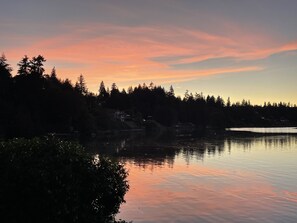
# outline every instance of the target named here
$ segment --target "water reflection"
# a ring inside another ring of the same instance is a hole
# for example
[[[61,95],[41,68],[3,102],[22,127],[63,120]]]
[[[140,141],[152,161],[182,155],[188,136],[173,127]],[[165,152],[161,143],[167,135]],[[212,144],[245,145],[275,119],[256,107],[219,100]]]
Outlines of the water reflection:
[[[107,155],[113,158],[117,158],[124,162],[129,162],[141,166],[146,167],[146,164],[150,164],[160,166],[167,164],[172,167],[173,164],[176,157],[181,157],[185,160],[187,164],[192,160],[202,160],[207,156],[219,156],[223,153],[231,154],[231,148],[240,148],[244,151],[248,151],[253,148],[274,149],[280,150],[285,149],[290,149],[297,144],[297,136],[283,135],[277,136],[252,137],[213,139],[197,139],[193,138],[181,139],[174,139],[162,141],[158,141],[142,138],[135,137],[119,139],[111,141],[96,141],[90,142],[85,146],[93,153],[98,153]]]
[[[226,129],[227,131],[244,132],[260,133],[273,134],[296,134],[297,132],[297,128],[295,127],[279,127],[263,128],[259,127],[255,128],[256,127],[253,127],[249,128],[230,128]]]
[[[122,206],[119,218],[130,220],[134,222],[297,222],[297,137],[288,135],[277,136],[213,139],[172,139],[168,141],[160,141],[138,138],[129,138],[107,142],[89,144],[94,153],[100,152],[108,155],[123,162],[129,171],[130,190],[126,197],[127,203]]]
[[[92,148],[91,151],[111,156],[112,157],[117,158],[124,162],[128,162],[133,163],[136,165],[142,166],[145,168],[147,164],[151,164],[155,166],[161,166],[167,164],[172,167],[174,163],[175,157],[181,155],[188,163],[192,159],[204,160],[202,159],[207,155],[214,155],[219,154],[223,152],[225,148],[225,142],[222,140],[218,140],[210,142],[205,141],[201,140],[191,139],[178,139],[167,141],[161,141],[141,140],[133,138],[128,138],[116,141],[110,142],[96,142],[93,144],[88,144],[87,147]]]

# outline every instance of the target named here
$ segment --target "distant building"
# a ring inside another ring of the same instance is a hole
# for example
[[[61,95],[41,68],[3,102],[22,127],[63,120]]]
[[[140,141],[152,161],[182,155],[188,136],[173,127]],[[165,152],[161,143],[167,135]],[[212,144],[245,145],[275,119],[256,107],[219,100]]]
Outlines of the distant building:
[[[128,114],[122,111],[116,111],[114,114],[114,118],[117,120],[122,121],[120,122],[131,121],[131,116]]]

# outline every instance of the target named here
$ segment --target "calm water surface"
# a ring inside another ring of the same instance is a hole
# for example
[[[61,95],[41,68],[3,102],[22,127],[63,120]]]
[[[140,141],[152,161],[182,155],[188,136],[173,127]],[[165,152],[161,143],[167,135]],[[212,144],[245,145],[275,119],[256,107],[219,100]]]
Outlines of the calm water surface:
[[[297,223],[297,137],[293,135],[266,136],[251,138],[232,138],[217,140],[203,140],[187,139],[162,142],[143,140],[126,140],[110,143],[105,143],[100,146],[102,153],[108,151],[109,155],[115,157],[124,163],[129,173],[129,178],[130,189],[126,196],[126,203],[122,205],[118,218],[140,222],[244,222],[292,222]]]
[[[297,133],[297,128],[295,127],[278,127],[264,128],[259,127],[255,128],[229,128],[226,130],[231,131],[236,131],[258,133],[281,133],[279,134],[288,133]]]

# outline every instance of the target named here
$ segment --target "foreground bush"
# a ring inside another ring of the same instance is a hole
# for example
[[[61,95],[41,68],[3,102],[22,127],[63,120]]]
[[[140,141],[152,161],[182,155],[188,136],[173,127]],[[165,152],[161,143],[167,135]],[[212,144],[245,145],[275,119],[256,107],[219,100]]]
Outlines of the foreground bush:
[[[57,223],[76,222],[89,223],[114,221],[114,216],[119,210],[120,204],[124,202],[124,196],[128,189],[128,184],[126,180],[127,174],[122,166],[107,159],[99,157],[96,160],[86,153],[80,145],[51,138],[37,139],[30,140],[22,139],[16,139],[6,142],[0,143],[0,222],[28,222]]]

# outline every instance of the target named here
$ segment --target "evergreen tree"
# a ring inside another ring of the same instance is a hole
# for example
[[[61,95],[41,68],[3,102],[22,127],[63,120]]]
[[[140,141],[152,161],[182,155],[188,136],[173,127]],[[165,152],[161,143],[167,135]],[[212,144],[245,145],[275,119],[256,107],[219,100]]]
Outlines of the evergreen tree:
[[[126,95],[127,93],[125,89],[123,88],[121,92],[122,95]]]
[[[189,100],[190,96],[189,91],[187,89],[184,95],[184,101],[185,101]]]
[[[227,102],[227,107],[230,107],[231,106],[230,97],[228,97]]]
[[[12,68],[10,66],[7,62],[6,56],[3,53],[2,56],[0,58],[0,102],[1,100],[1,96],[7,95],[9,94],[8,90],[10,85],[11,75]]]
[[[80,93],[83,95],[86,95],[88,92],[84,78],[82,74],[78,77],[78,80],[75,85],[75,89]]]
[[[128,94],[132,94],[133,93],[133,89],[132,86],[129,86],[128,89]]]
[[[16,72],[20,75],[27,76],[29,74],[30,70],[30,61],[27,55],[25,55],[17,65],[19,66],[18,72]]]
[[[171,85],[168,93],[166,94],[170,97],[174,97],[175,95],[174,90],[172,86],[173,85]]]
[[[105,85],[103,81],[101,81],[99,88],[99,97],[101,95],[105,95],[107,93],[105,87]]]
[[[8,63],[7,64],[7,60],[5,54],[2,54],[0,58],[0,70],[1,76],[0,78],[9,78],[11,77],[11,73],[9,73],[13,70],[12,69]]]
[[[111,90],[111,91],[116,90],[118,89],[116,83],[112,83]]]
[[[223,97],[222,99],[219,95],[216,99],[216,103],[218,107],[223,107],[225,104],[224,99],[223,101]]]
[[[73,90],[73,86],[71,82],[67,77],[63,82],[62,80],[62,85],[64,90]]]
[[[105,89],[105,85],[103,81],[101,81],[99,88],[99,92],[98,97],[100,102],[106,101],[108,99],[109,95],[107,92],[106,87]]]
[[[119,91],[117,86],[114,82],[111,87],[111,96],[119,93]]]
[[[152,90],[153,90],[155,86],[154,85],[152,81],[149,85],[149,89]]]
[[[39,55],[37,57],[33,57],[31,61],[30,62],[30,68],[31,74],[35,74],[39,76],[42,76],[44,72],[45,71],[43,67],[45,65],[42,63],[46,62],[45,58],[43,56]]]
[[[56,79],[57,77],[56,70],[54,66],[51,72],[50,76],[52,79]]]

